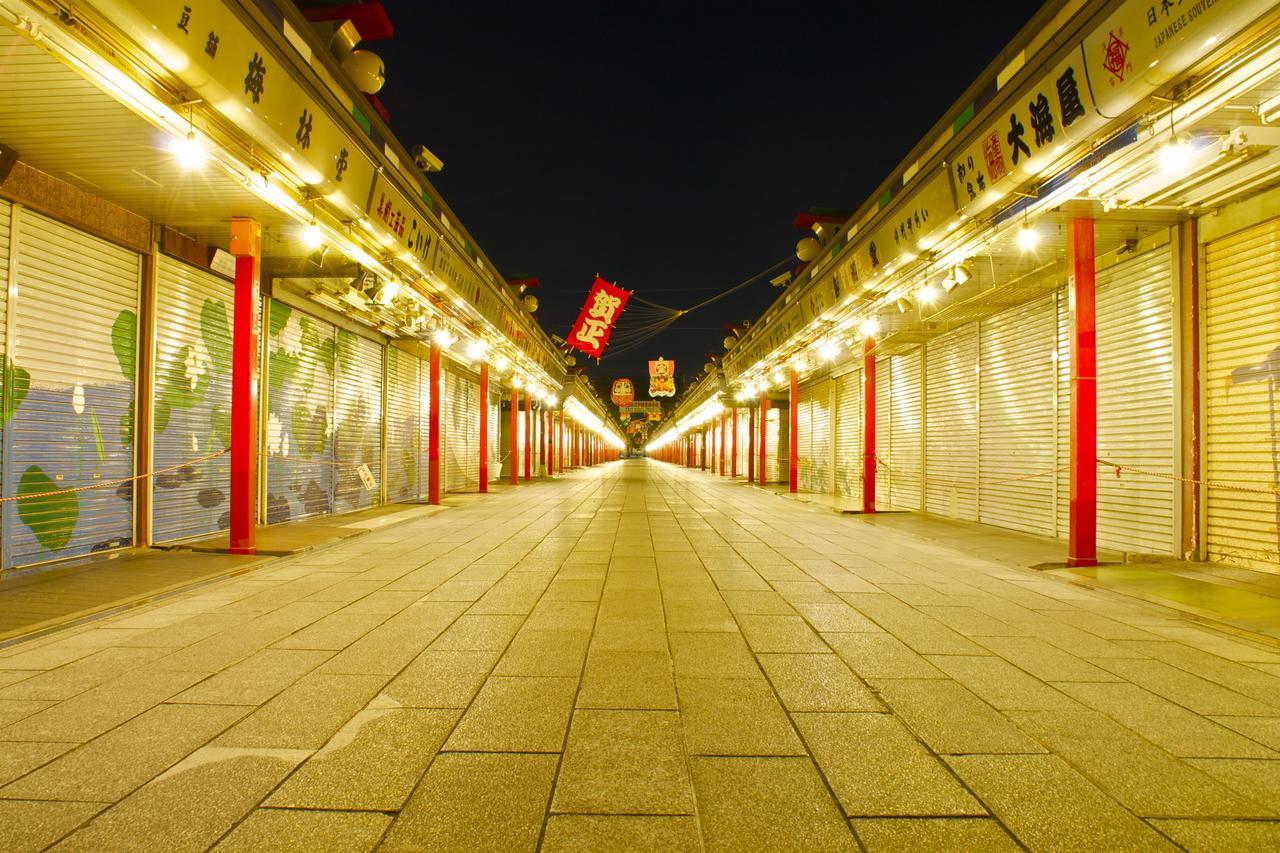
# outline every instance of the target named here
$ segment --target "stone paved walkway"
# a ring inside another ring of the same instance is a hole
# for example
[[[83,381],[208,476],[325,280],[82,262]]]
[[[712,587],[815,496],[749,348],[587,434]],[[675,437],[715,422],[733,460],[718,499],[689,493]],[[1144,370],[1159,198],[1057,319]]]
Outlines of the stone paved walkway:
[[[0,848],[94,850],[626,849],[971,850],[1280,849],[1280,805],[1280,652],[1193,625],[1170,611],[978,558],[926,539],[657,463],[632,461],[522,488],[253,572],[149,607],[0,652]]]

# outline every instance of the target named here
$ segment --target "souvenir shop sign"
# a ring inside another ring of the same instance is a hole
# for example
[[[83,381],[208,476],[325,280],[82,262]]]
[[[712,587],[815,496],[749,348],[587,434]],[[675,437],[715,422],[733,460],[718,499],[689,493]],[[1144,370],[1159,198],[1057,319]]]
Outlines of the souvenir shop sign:
[[[597,276],[589,292],[585,303],[567,338],[568,345],[598,360],[607,345],[612,329],[630,296],[630,292],[607,282],[602,278]]]
[[[676,390],[674,377],[675,363],[660,357],[658,359],[649,361],[649,371],[650,379],[649,396],[654,397],[664,396],[669,397],[674,396]]]
[[[611,390],[611,399],[614,404],[620,406],[626,406],[631,404],[634,400],[635,394],[634,383],[629,378],[618,378],[612,383]]]

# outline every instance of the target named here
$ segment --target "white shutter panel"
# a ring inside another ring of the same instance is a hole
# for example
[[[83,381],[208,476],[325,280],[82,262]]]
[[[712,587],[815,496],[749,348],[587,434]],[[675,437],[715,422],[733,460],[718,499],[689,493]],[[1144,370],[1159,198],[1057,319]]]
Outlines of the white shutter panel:
[[[1280,311],[1280,219],[1275,219],[1208,243],[1205,256],[1205,320],[1206,479],[1262,490],[1258,493],[1210,488],[1205,491],[1207,520],[1205,542],[1209,559],[1274,571],[1280,563],[1280,497],[1267,493],[1280,488],[1280,399]]]
[[[969,520],[977,520],[978,388],[978,324],[971,324],[930,341],[926,348],[926,509],[931,513]]]
[[[162,254],[157,267],[156,322],[156,413],[154,427],[153,466],[158,472],[207,454],[229,449],[230,433],[232,325],[235,287],[229,280]],[[224,456],[156,475],[152,484],[154,540],[161,542],[198,536],[229,527],[230,456]],[[199,371],[194,392],[190,387],[187,370]]]
[[[419,396],[420,370],[425,367],[418,357],[392,346],[388,351],[386,402],[387,410],[387,441],[386,462],[387,498],[391,502],[415,500],[423,493],[419,475],[421,454]]]
[[[1174,401],[1171,249],[1166,245],[1097,273],[1098,419],[1098,457],[1171,477],[1174,472]],[[1164,554],[1174,553],[1174,483],[1168,479],[1126,474],[1117,479],[1109,469],[1098,468],[1098,546],[1103,548]]]
[[[337,351],[335,382],[335,408],[334,441],[336,462],[334,504],[335,510],[341,513],[380,504],[381,467],[382,361],[384,346],[344,329],[336,331]],[[366,489],[357,469],[366,464],[378,485],[372,490]]]
[[[980,522],[1042,535],[1053,534],[1055,464],[1054,405],[1056,326],[1056,300],[1049,296],[995,315],[979,323],[980,384],[980,475],[979,518]]]
[[[874,497],[877,507],[888,505],[894,472],[893,468],[892,451],[892,357],[877,357],[875,367],[875,454],[876,477]],[[864,395],[864,407],[867,402]],[[867,441],[864,434],[864,446]]]
[[[798,488],[803,491],[825,494],[829,489],[831,449],[830,438],[830,399],[831,387],[829,379],[823,378],[800,389],[801,406],[800,413],[800,475]]]
[[[478,425],[479,421],[478,384],[454,370],[447,371],[449,434],[449,442],[446,456],[449,470],[448,491],[477,491],[479,484],[479,446]]]
[[[8,306],[15,335],[10,342],[11,415],[4,432],[4,495],[14,496],[87,486],[133,475],[134,376],[140,260],[137,254],[25,209],[17,217],[16,293]],[[133,539],[132,485],[4,503],[4,565],[17,566],[128,546]]]
[[[784,443],[786,435],[782,426],[787,414],[785,410],[771,407],[768,411],[766,417],[766,439],[765,482],[786,482],[785,457],[786,449]],[[695,457],[695,466],[697,461]]]
[[[919,510],[921,506],[922,442],[922,391],[921,384],[922,350],[918,348],[912,352],[892,358],[890,364],[891,377],[890,422],[890,464],[893,470],[888,495],[890,504],[901,509]]]
[[[836,452],[836,494],[859,500],[862,494],[863,459],[862,452],[862,372],[860,368],[856,368],[835,378],[836,388],[835,436]]]

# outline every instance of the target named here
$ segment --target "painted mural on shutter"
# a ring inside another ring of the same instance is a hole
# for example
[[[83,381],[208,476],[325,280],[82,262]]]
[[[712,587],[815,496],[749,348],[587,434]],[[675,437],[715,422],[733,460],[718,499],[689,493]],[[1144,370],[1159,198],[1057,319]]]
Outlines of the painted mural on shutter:
[[[892,459],[892,366],[893,358],[881,356],[876,359],[874,384],[876,397],[875,404],[875,444],[874,463],[876,467],[875,498],[877,506],[887,506],[894,474]]]
[[[807,419],[807,428],[802,422],[800,449],[799,489],[806,492],[825,493],[830,491],[831,444],[830,423],[830,401],[831,385],[829,380],[825,378],[800,387],[802,421]]]
[[[334,455],[337,465],[335,470],[333,504],[335,512],[345,512],[369,507],[380,503],[381,478],[382,362],[384,347],[380,344],[339,327],[336,332]],[[358,469],[366,465],[376,484],[373,489],[366,489]]]
[[[446,382],[448,393],[448,405],[446,409],[449,425],[449,440],[446,456],[449,491],[477,491],[479,486],[479,444],[478,425],[479,421],[478,384],[455,370],[446,370]]]
[[[1280,493],[1280,421],[1280,267],[1280,219],[1274,219],[1208,243],[1205,252],[1205,377],[1203,386],[1206,402],[1205,478],[1234,487],[1205,489],[1207,555],[1211,560],[1275,571],[1280,570]]]
[[[157,267],[155,412],[153,431],[153,469],[164,472],[154,478],[152,494],[154,538],[159,542],[205,535],[229,527],[230,455],[185,465],[190,460],[230,449],[230,432],[233,283],[221,277],[162,254]]]
[[[890,464],[893,469],[888,495],[890,504],[901,509],[917,510],[921,508],[922,461],[922,349],[918,348],[906,354],[895,356],[891,361],[891,395]]]
[[[425,366],[418,357],[395,347],[389,347],[387,351],[387,386],[386,395],[387,419],[386,480],[388,501],[412,501],[426,492],[420,479],[421,463],[421,422],[419,385]]]
[[[926,509],[931,513],[967,520],[977,520],[978,392],[978,328],[976,322],[930,341],[926,348]]]
[[[5,373],[8,406],[4,409],[4,495],[20,499],[3,505],[5,566],[17,566],[125,547],[133,541],[132,483],[62,494],[45,494],[132,477],[134,470],[133,447],[137,312],[141,265],[139,255],[25,209],[12,216],[16,227],[16,294],[8,305],[13,331]],[[199,375],[189,376],[182,365],[187,392],[200,384]]]
[[[836,494],[860,501],[862,494],[863,458],[862,453],[862,372],[859,366],[835,378],[836,391],[835,434],[836,455],[835,488]]]

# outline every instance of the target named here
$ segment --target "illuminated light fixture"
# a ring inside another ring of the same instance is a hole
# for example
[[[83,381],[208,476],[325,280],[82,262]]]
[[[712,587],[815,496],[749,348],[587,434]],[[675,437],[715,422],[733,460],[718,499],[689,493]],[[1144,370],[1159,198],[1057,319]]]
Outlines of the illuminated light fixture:
[[[793,362],[792,367],[795,372],[803,372],[807,367],[805,359],[801,357],[797,357]]]
[[[907,313],[913,307],[910,301],[906,297],[901,297],[896,300],[896,306],[900,313]]]
[[[972,275],[972,267],[966,262],[961,262],[954,267],[952,272],[956,285],[963,285],[971,279]]]
[[[484,343],[478,340],[473,340],[468,344],[466,352],[468,358],[472,361],[479,361],[484,355],[486,348]]]
[[[759,396],[759,389],[753,384],[744,387],[743,392],[744,399],[749,400]]]
[[[1180,175],[1186,173],[1195,151],[1189,140],[1184,137],[1180,137],[1172,140],[1160,148],[1157,153],[1157,162],[1161,171],[1167,175]]]
[[[959,283],[956,279],[953,273],[949,273],[941,280],[941,288],[947,293],[954,289]]]
[[[1039,232],[1032,228],[1026,221],[1017,232],[1016,239],[1018,247],[1024,252],[1028,252],[1032,251],[1039,245],[1040,239]]]
[[[880,329],[878,320],[873,317],[869,317],[862,322],[859,326],[859,332],[864,339],[873,338],[878,334]]]
[[[448,329],[444,328],[437,329],[433,336],[433,341],[442,348],[446,348],[450,346],[454,340]]]
[[[829,340],[825,340],[819,344],[817,349],[818,355],[821,360],[828,362],[836,358],[839,352],[839,343]]]
[[[930,284],[925,284],[918,290],[916,295],[918,300],[921,304],[927,305],[931,304],[937,300],[941,294],[940,290],[937,286]]]
[[[555,408],[559,402],[557,397],[553,394],[549,394],[545,399],[546,404],[550,407]]]
[[[509,365],[509,360],[504,356],[500,354],[494,359],[492,365],[494,369],[500,372],[505,371]]]
[[[301,238],[304,246],[309,250],[314,251],[318,249],[323,245],[324,239],[323,233],[315,220],[303,228]]]
[[[522,387],[524,381],[518,376],[513,376],[511,379],[511,387],[518,389]]]
[[[175,137],[171,140],[169,148],[184,169],[194,170],[202,167],[208,158],[208,154],[192,129],[184,137]]]
[[[784,379],[783,375],[779,371],[775,371],[769,376],[769,381],[772,386],[779,386],[783,383]]]
[[[400,285],[395,279],[389,279],[382,282],[378,289],[377,298],[378,303],[385,307],[390,306],[399,294],[400,290]]]

